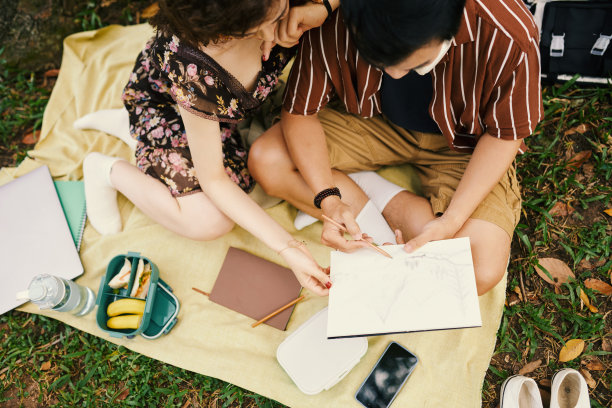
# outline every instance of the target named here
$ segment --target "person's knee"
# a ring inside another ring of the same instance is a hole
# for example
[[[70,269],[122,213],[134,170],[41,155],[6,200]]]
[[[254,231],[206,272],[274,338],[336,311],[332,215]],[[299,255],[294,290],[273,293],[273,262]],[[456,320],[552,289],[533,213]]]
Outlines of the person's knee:
[[[506,271],[506,265],[504,262],[503,267],[501,264],[495,265],[481,265],[475,266],[476,284],[478,296],[484,295],[485,294],[496,286],[502,279]]]
[[[249,151],[248,166],[250,173],[263,189],[268,194],[276,196],[281,192],[282,179],[289,169],[285,169],[284,162],[283,152],[276,148],[274,142],[264,137],[260,137],[251,147]]]
[[[231,231],[235,223],[225,216],[216,216],[214,217],[208,217],[199,221],[191,220],[183,222],[182,235],[190,239],[198,241],[208,241],[216,239],[223,236]]]
[[[511,240],[506,231],[497,225],[480,219],[469,219],[458,235],[470,237],[471,248],[478,295],[483,295],[495,287],[502,279],[506,271],[509,257]]]

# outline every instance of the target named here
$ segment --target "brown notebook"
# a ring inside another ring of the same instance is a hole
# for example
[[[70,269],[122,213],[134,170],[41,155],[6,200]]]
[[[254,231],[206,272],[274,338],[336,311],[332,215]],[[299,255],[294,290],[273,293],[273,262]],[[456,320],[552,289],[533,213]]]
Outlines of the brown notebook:
[[[210,295],[209,300],[254,319],[259,320],[290,302],[298,297],[301,289],[300,284],[291,270],[236,248],[230,247]],[[266,321],[265,323],[280,330],[285,330],[294,307],[294,305]]]

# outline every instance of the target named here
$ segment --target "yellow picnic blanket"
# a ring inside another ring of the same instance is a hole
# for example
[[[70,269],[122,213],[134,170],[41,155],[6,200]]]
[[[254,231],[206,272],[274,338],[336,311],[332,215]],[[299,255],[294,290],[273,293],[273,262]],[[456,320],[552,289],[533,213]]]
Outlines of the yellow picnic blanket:
[[[481,405],[481,386],[493,352],[505,296],[505,278],[494,290],[479,299],[484,327],[478,328],[371,337],[367,353],[348,375],[330,390],[311,396],[302,393],[276,361],[276,348],[287,336],[315,313],[327,305],[327,299],[311,296],[297,305],[285,332],[265,325],[251,328],[252,320],[216,304],[192,290],[193,286],[206,290],[211,290],[229,246],[237,247],[277,263],[283,260],[247,232],[237,227],[225,237],[209,242],[195,242],[171,233],[149,219],[121,195],[119,205],[124,227],[120,234],[102,237],[87,223],[80,253],[85,272],[76,282],[96,290],[110,260],[116,255],[131,251],[140,252],[158,265],[161,277],[172,287],[181,304],[178,323],[169,334],[156,340],[111,338],[95,324],[95,312],[80,318],[56,312],[42,311],[32,305],[24,305],[21,310],[53,317],[77,328],[153,358],[196,372],[224,380],[293,407],[358,407],[354,394],[389,342],[394,339],[418,355],[420,363],[393,405],[399,407],[477,407]],[[122,107],[120,96],[138,53],[153,31],[145,24],[127,27],[113,26],[94,31],[81,33],[66,37],[61,71],[44,115],[41,138],[29,158],[16,168],[5,168],[0,171],[0,185],[46,163],[55,179],[77,180],[82,178],[82,161],[88,152],[96,151],[129,159],[131,154],[128,147],[118,139],[98,131],[80,131],[73,128],[75,119],[95,110]],[[329,249],[319,243],[321,224],[317,223],[299,232],[292,227],[296,209],[284,202],[266,211],[299,239],[305,240],[316,259],[323,267],[329,264]],[[413,175],[405,167],[382,169],[383,176],[411,188]]]

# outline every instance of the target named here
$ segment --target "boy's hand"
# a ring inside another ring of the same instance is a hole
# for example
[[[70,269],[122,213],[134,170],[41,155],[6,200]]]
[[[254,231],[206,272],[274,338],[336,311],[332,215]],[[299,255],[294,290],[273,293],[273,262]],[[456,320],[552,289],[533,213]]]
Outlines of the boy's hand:
[[[326,198],[321,205],[324,214],[336,223],[323,219],[323,229],[321,237],[322,243],[333,248],[346,252],[350,252],[369,245],[365,242],[361,241],[363,235],[348,205],[344,203],[338,198],[334,196]],[[353,238],[353,240],[348,240],[343,237],[346,230]]]
[[[404,249],[406,252],[411,253],[428,242],[438,240],[449,239],[454,237],[462,226],[457,223],[447,218],[443,215],[425,224],[421,233],[406,243]]]

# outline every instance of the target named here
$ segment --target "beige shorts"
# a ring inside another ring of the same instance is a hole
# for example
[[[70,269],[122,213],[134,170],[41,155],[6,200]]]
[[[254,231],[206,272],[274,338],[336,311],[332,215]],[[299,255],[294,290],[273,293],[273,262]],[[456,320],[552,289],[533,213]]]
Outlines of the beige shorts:
[[[383,166],[409,163],[414,167],[420,178],[424,197],[430,201],[434,214],[441,214],[446,210],[469,162],[471,154],[459,153],[450,149],[443,135],[406,130],[389,122],[383,115],[367,119],[329,108],[319,111],[319,118],[324,128],[332,167],[348,173],[365,170],[375,170]],[[470,218],[485,220],[501,227],[511,238],[520,218],[521,206],[520,193],[514,163],[499,182],[477,208]]]

